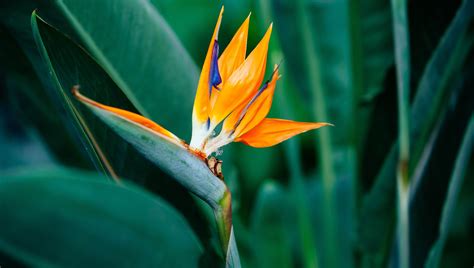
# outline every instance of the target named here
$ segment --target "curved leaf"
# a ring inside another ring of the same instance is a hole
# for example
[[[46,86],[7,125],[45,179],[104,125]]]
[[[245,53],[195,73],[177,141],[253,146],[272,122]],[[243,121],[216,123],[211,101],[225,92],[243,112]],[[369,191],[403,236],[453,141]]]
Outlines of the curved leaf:
[[[0,180],[0,209],[2,213],[2,228],[0,228],[0,251],[13,258],[34,266],[99,267],[197,267],[202,248],[196,237],[182,216],[161,199],[153,196],[131,185],[125,188],[106,182],[97,175],[75,171],[59,170],[55,172],[39,172],[5,177]]]
[[[195,203],[186,189],[170,178],[144,157],[106,125],[73,97],[70,90],[73,85],[79,84],[83,93],[101,102],[123,108],[132,111],[136,111],[127,98],[105,72],[82,48],[34,14],[31,19],[32,26],[36,43],[43,58],[45,67],[49,70],[49,79],[54,87],[52,92],[55,96],[57,104],[62,108],[61,112],[67,120],[54,130],[59,133],[64,133],[68,126],[72,126],[81,142],[82,147],[88,152],[98,169],[106,174],[134,180],[139,183],[146,185],[147,189],[157,193],[170,202],[188,218],[195,229],[205,241],[210,234],[208,229],[203,226]],[[61,116],[56,113],[51,116]]]
[[[198,78],[198,70],[191,58],[168,25],[152,5],[147,1],[110,0],[104,1],[87,0],[83,1],[65,0],[57,0],[57,5],[89,51],[142,114],[158,122],[179,136],[190,135],[192,103]],[[92,7],[101,13],[90,12]]]
[[[146,0],[135,1],[119,0],[93,1],[19,0],[2,3],[0,10],[0,24],[12,34],[33,65],[44,87],[54,94],[54,85],[47,79],[48,73],[35,46],[29,22],[31,11],[36,10],[53,25],[60,26],[61,31],[86,48],[98,61],[105,71],[120,88],[140,112],[165,126],[181,137],[188,138],[191,132],[191,112],[198,75],[198,69],[171,29],[152,5]],[[45,98],[51,97],[41,91]]]

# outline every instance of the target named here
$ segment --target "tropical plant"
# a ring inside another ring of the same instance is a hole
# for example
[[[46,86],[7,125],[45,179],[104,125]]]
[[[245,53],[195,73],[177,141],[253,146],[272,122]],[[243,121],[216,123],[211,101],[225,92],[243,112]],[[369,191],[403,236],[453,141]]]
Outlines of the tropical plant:
[[[468,0],[431,4],[420,1],[392,0],[289,1],[285,0],[234,1],[94,0],[19,0],[0,3],[0,266],[187,267],[462,267],[474,264],[470,253],[474,207],[473,173],[474,105],[473,27],[474,1]],[[292,136],[316,128],[320,129],[296,137]],[[290,120],[333,123],[302,123]]]

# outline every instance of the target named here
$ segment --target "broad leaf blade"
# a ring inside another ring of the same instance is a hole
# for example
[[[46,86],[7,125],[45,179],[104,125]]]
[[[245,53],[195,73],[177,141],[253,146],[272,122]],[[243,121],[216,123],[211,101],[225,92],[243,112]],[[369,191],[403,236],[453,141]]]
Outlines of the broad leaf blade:
[[[198,77],[198,71],[194,63],[175,35],[164,20],[149,2],[144,0],[136,1],[119,0],[103,1],[88,0],[84,1],[58,0],[57,5],[89,51],[98,61],[139,111],[146,116],[158,122],[178,135],[182,137],[191,133],[191,121],[192,104]],[[90,12],[91,6],[102,12],[99,16],[94,12]]]
[[[255,204],[253,208],[250,226],[252,234],[252,243],[253,251],[258,252],[254,257],[250,266],[255,267],[293,267],[292,254],[292,244],[291,237],[293,229],[291,227],[296,216],[293,212],[292,204],[289,199],[290,195],[278,184],[272,181],[265,181],[261,187],[256,197]]]
[[[122,187],[106,182],[99,176],[84,172],[60,170],[55,172],[40,172],[4,177],[0,182],[0,208],[2,212],[2,228],[0,228],[0,250],[5,254],[30,265],[74,267],[128,267],[132,266],[147,267],[197,267],[202,248],[196,237],[182,216],[161,199],[153,196],[134,186]]]
[[[190,120],[193,99],[198,76],[197,68],[173,32],[152,5],[147,1],[89,1],[19,0],[13,2],[9,1],[1,4],[0,13],[0,22],[14,37],[33,65],[45,89],[54,94],[54,86],[48,81],[48,73],[35,46],[30,23],[31,12],[36,9],[51,25],[56,25],[76,42],[84,46],[98,61],[126,95],[140,112],[159,122],[183,138],[189,138],[191,126]],[[45,98],[50,97],[42,91]]]
[[[37,15],[32,15],[32,28],[35,35],[35,40],[37,44],[45,65],[48,70],[57,104],[61,106],[67,122],[63,123],[63,129],[58,128],[54,131],[64,132],[67,126],[72,126],[83,147],[89,154],[99,170],[107,174],[114,173],[120,177],[130,179],[146,186],[146,188],[158,194],[170,202],[182,212],[188,218],[195,229],[205,241],[209,235],[209,230],[204,227],[196,206],[187,190],[165,174],[113,131],[71,95],[71,86],[79,84],[84,94],[100,102],[132,111],[136,111],[133,106],[122,92],[99,65],[78,45],[39,18]],[[101,149],[102,154],[97,152],[94,143]],[[57,113],[51,116],[59,116]],[[109,165],[104,164],[106,160]]]

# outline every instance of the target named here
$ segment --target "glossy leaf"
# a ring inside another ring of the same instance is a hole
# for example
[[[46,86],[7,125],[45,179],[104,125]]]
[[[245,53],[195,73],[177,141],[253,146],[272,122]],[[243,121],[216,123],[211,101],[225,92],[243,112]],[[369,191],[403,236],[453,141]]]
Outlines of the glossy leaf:
[[[103,103],[117,106],[130,111],[137,111],[117,86],[104,71],[84,50],[71,40],[43,21],[36,15],[32,15],[32,27],[35,34],[35,39],[46,66],[49,70],[51,82],[57,103],[60,105],[67,120],[57,131],[64,132],[67,126],[72,126],[81,144],[87,151],[98,170],[112,177],[126,178],[145,185],[150,190],[158,194],[173,204],[183,213],[187,216],[202,238],[209,236],[209,230],[202,226],[202,220],[198,215],[198,210],[191,196],[184,188],[149,161],[107,126],[84,106],[72,96],[71,89],[74,85],[80,85],[83,94]]]
[[[0,181],[0,207],[3,216],[0,231],[0,250],[6,255],[31,266],[95,267],[99,266],[128,267],[132,266],[179,267],[197,267],[202,248],[196,237],[182,216],[161,199],[131,185],[123,187],[107,182],[101,177],[93,174],[69,170],[23,172],[18,175],[6,175]]]
[[[28,60],[12,35],[5,31],[0,31],[0,66],[0,70],[4,72],[2,90],[4,94],[4,102],[0,106],[6,110],[2,113],[6,118],[8,124],[4,131],[7,136],[5,138],[18,146],[22,143],[34,138],[31,144],[21,149],[21,147],[17,148],[17,152],[10,152],[4,151],[3,156],[7,163],[4,165],[0,164],[1,167],[8,167],[8,162],[12,164],[17,154],[21,158],[27,158],[36,154],[41,155],[40,150],[44,150],[50,160],[52,160],[69,165],[74,165],[82,168],[91,166],[86,154],[81,154],[79,147],[71,137],[70,133],[60,132],[51,133],[50,130],[61,128],[63,123],[57,115],[59,108],[55,107],[42,88],[41,83]],[[47,164],[39,158],[35,158],[33,163],[27,163],[34,165]],[[30,154],[25,154],[24,150],[30,146],[34,152]],[[13,147],[6,144],[1,146],[7,150]],[[9,131],[9,128],[12,123],[15,127]]]
[[[188,138],[191,132],[191,111],[198,78],[198,69],[175,35],[161,16],[148,1],[141,0],[137,2],[124,0],[116,1],[91,1],[58,0],[56,4],[88,50],[104,68],[114,81],[142,114],[158,122],[179,136]],[[99,19],[95,13],[89,11],[91,6],[102,12]],[[169,71],[172,65],[173,72]]]
[[[251,246],[255,248],[254,251],[260,253],[254,256],[251,266],[256,267],[293,267],[291,249],[292,244],[291,237],[291,228],[287,228],[292,225],[287,223],[296,216],[292,212],[292,206],[289,201],[289,195],[279,184],[270,181],[263,183],[257,195],[254,207],[252,213],[252,220],[250,228],[253,237]]]
[[[13,35],[32,63],[46,90],[54,91],[54,86],[48,81],[48,71],[43,64],[31,34],[30,17],[32,11],[36,9],[51,24],[60,27],[60,30],[87,49],[101,65],[105,71],[120,88],[140,112],[159,122],[184,139],[190,138],[191,129],[191,109],[198,76],[198,69],[173,32],[153,6],[147,1],[134,2],[126,1],[90,1],[19,0],[19,1],[2,3],[0,22]],[[94,6],[94,12],[90,12],[90,6]],[[174,72],[168,71],[171,65]],[[170,112],[162,113],[163,109]]]

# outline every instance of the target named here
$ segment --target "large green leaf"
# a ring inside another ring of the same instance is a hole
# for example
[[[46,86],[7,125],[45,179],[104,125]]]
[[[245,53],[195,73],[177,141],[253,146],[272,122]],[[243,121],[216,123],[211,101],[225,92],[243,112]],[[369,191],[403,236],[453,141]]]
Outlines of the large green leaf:
[[[90,0],[84,1],[58,0],[57,4],[91,53],[132,102],[139,111],[160,123],[180,136],[190,135],[191,125],[190,121],[195,89],[197,83],[198,73],[195,65],[172,31],[164,20],[148,1],[98,1]],[[101,11],[100,15],[94,12],[89,12],[91,7]]]
[[[16,36],[25,50],[29,50],[30,60],[35,61],[39,59],[31,49],[31,37],[24,34],[29,32],[26,27],[29,15],[35,9],[47,19],[57,25],[61,25],[61,29],[86,48],[97,60],[138,110],[142,113],[161,123],[183,138],[188,138],[191,128],[190,120],[195,89],[197,83],[198,71],[194,63],[173,32],[161,16],[148,1],[98,1],[45,0],[37,1],[21,0],[17,2],[6,3],[4,16],[1,20]]]
[[[77,171],[60,170],[50,171],[23,172],[17,175],[4,175],[0,181],[0,208],[2,212],[2,224],[0,230],[0,252],[26,264],[34,266],[93,267],[197,267],[202,248],[196,237],[182,216],[161,199],[131,185],[123,187],[107,182],[99,176]]]
[[[44,141],[43,146],[50,151],[54,152],[55,160],[64,164],[83,168],[92,166],[85,153],[81,153],[79,144],[74,142],[70,134],[66,132],[51,132],[50,129],[59,129],[63,127],[63,122],[60,116],[56,116],[58,110],[47,96],[41,86],[41,83],[24,54],[12,36],[7,31],[0,31],[1,46],[0,51],[0,61],[4,68],[3,70],[4,74],[5,104],[0,105],[7,110],[3,113],[16,125],[21,125],[21,127],[31,133],[39,134],[38,144],[41,145],[41,141]],[[18,149],[18,152],[4,153],[5,157],[13,160],[12,155],[21,154],[22,149]],[[20,140],[23,135],[15,135],[9,139],[12,141]],[[34,153],[30,154],[24,154],[23,158],[33,157]],[[36,164],[43,162],[35,159]]]
[[[173,180],[144,157],[100,120],[85,107],[72,97],[70,90],[73,85],[79,84],[83,93],[101,102],[129,110],[136,111],[123,93],[104,71],[84,50],[71,40],[33,14],[31,19],[36,42],[45,64],[48,69],[56,100],[61,106],[63,112],[67,117],[68,122],[64,125],[64,129],[59,128],[54,131],[64,132],[67,126],[73,126],[77,135],[82,142],[82,146],[86,149],[97,167],[106,174],[134,180],[155,192],[170,202],[186,215],[190,222],[204,241],[210,235],[207,227],[202,224],[203,220],[199,215],[199,211],[186,189]]]
[[[146,166],[147,162],[142,163],[144,157],[159,167],[190,191],[211,205],[217,214],[221,212],[221,202],[227,191],[225,184],[211,172],[204,162],[186,149],[177,145],[147,129],[121,117],[93,106],[90,107],[95,115],[86,107],[73,98],[69,90],[72,85],[80,84],[84,94],[103,103],[107,103],[111,100],[117,101],[111,105],[134,111],[133,107],[119,91],[114,83],[86,53],[47,24],[34,13],[32,17],[32,25],[37,43],[46,62],[51,70],[51,77],[63,102],[83,137],[90,147],[96,151],[97,162],[113,177],[115,176],[113,168],[117,166],[123,168],[122,173],[131,167],[131,176],[136,177],[137,166],[154,167]],[[122,138],[132,144],[136,150],[133,154],[124,152],[118,154],[112,150],[128,147]],[[53,40],[62,40],[64,45],[60,48],[52,49]],[[134,157],[131,162],[122,162],[125,157]],[[79,66],[83,66],[89,69],[78,70]],[[103,120],[113,131],[105,125],[96,116]],[[105,89],[109,95],[104,96]],[[99,146],[103,144],[107,144],[103,148]],[[110,163],[105,159],[111,159]]]
[[[37,43],[42,50],[42,54],[52,71],[52,78],[57,84],[57,90],[72,116],[77,122],[78,129],[84,133],[84,137],[92,149],[97,149],[92,143],[108,145],[102,147],[105,157],[114,161],[121,161],[128,156],[125,152],[120,155],[112,152],[128,145],[88,111],[86,107],[73,98],[70,92],[70,88],[77,84],[81,85],[81,90],[86,95],[103,103],[114,101],[113,105],[133,111],[134,107],[127,101],[126,97],[116,90],[116,86],[92,59],[82,50],[43,21],[34,13],[32,19],[32,26],[34,30]],[[154,134],[149,130],[99,109],[93,111],[121,136],[131,143],[147,158],[164,169],[168,173],[202,198],[217,205],[225,190],[225,186],[221,180],[214,176],[204,162],[186,150]],[[119,166],[125,170],[129,167],[136,168],[130,161],[125,165],[119,165],[112,162],[112,168]],[[90,131],[93,135],[93,139],[85,132]],[[98,164],[103,164],[101,159],[97,159]],[[56,47],[60,41],[62,46]],[[97,153],[97,158],[102,154]],[[120,148],[113,148],[114,145]],[[212,196],[206,199],[208,195]]]
[[[289,199],[290,195],[277,183],[270,181],[266,181],[261,187],[256,197],[255,204],[252,213],[250,228],[252,239],[251,245],[252,249],[256,253],[251,260],[251,267],[293,267],[292,254],[292,246],[291,235],[293,230],[288,222],[293,222],[295,215],[293,211],[293,205]]]

